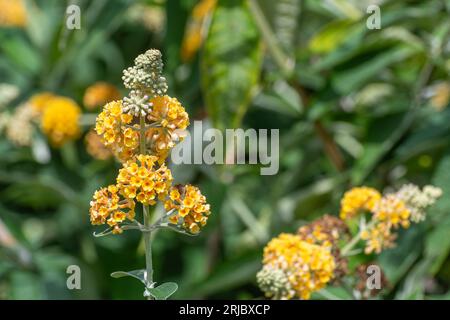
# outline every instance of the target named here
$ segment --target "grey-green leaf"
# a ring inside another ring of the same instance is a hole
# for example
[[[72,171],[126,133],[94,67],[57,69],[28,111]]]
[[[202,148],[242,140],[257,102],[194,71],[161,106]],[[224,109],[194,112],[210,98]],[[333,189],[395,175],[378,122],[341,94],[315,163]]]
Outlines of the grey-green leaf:
[[[140,281],[146,286],[145,271],[144,269],[138,269],[140,270],[127,271],[129,272],[123,271],[118,271],[111,273],[111,277],[116,278],[120,278],[130,276],[128,277],[132,277]]]
[[[172,282],[166,282],[154,288],[147,288],[146,292],[151,295],[154,299],[159,300],[166,300],[178,290],[178,286],[176,283]]]

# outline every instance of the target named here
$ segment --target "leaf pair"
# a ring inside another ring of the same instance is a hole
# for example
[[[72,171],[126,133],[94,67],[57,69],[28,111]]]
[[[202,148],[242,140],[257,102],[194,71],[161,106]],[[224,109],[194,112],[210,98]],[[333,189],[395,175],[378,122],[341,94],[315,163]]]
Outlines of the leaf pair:
[[[146,287],[144,294],[145,297],[151,297],[157,300],[166,300],[177,291],[178,287],[177,283],[171,282],[167,282],[160,285],[156,287],[151,287],[147,284],[146,275],[146,269],[138,269],[140,270],[135,270],[127,272],[125,271],[117,271],[112,273],[111,275],[113,278],[132,277],[142,282]]]

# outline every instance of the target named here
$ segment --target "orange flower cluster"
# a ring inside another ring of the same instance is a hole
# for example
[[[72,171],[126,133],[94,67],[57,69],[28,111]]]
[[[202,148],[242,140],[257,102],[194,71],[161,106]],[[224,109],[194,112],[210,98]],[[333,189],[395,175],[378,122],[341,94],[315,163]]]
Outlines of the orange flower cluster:
[[[179,185],[171,188],[169,195],[169,199],[165,201],[165,208],[167,211],[176,210],[176,214],[169,216],[169,222],[176,225],[181,224],[183,228],[191,233],[195,234],[199,232],[201,227],[205,226],[210,212],[210,205],[206,203],[206,198],[197,187],[190,185],[183,186]]]
[[[373,225],[361,231],[361,238],[367,241],[365,251],[367,253],[375,252],[379,253],[384,249],[393,247],[396,234],[392,233],[392,229],[396,229],[400,226],[407,229],[410,225],[410,220],[409,220],[411,213],[404,202],[393,194],[389,194],[384,197],[374,206]]]
[[[210,209],[205,198],[196,187],[189,185],[182,187],[172,187],[172,174],[164,162],[170,150],[176,143],[183,139],[182,131],[189,125],[189,117],[181,103],[175,98],[164,95],[167,89],[166,81],[162,74],[163,63],[161,54],[158,50],[152,49],[140,55],[135,60],[135,66],[124,70],[123,80],[126,88],[131,89],[128,96],[120,100],[107,103],[97,118],[95,130],[103,144],[110,149],[123,164],[116,179],[116,185],[110,186],[115,192],[102,191],[102,204],[116,203],[119,195],[134,205],[137,201],[144,206],[144,225],[148,230],[170,226],[180,231],[195,234],[206,224]],[[163,202],[170,213],[164,216],[151,226],[149,222],[149,211],[145,206],[154,205],[159,201]],[[95,225],[107,222],[106,218],[99,220],[99,208],[95,207],[91,211],[91,220]],[[87,136],[88,147],[95,143],[95,138],[91,135]],[[96,206],[99,202],[95,197],[100,197],[96,192],[92,206]],[[116,219],[110,220],[120,224],[120,214]],[[103,199],[109,196],[113,198],[107,201]],[[138,223],[134,227],[142,228]],[[117,230],[116,225],[109,224]]]
[[[114,85],[104,82],[97,82],[86,89],[85,93],[83,97],[83,103],[86,108],[91,110],[99,107],[107,103],[117,100],[121,99],[120,93],[118,89]]]
[[[184,139],[179,130],[184,130],[189,124],[189,117],[182,105],[176,98],[172,98],[168,96],[157,96],[150,100],[153,106],[151,111],[147,117],[152,125],[145,129],[146,143],[149,147],[151,153],[157,156],[162,160],[166,158],[170,149],[174,147],[175,143]],[[125,161],[130,159],[137,154],[139,143],[139,131],[138,118],[130,114],[123,112],[123,106],[121,101],[115,101],[107,104],[97,118],[96,125],[96,131],[102,138],[103,143],[112,150],[121,161]]]
[[[189,118],[184,108],[178,100],[165,95],[166,96],[158,96],[151,99],[152,109],[147,118],[158,126],[156,127],[148,129],[146,133],[147,138],[150,142],[150,150],[162,158],[166,158],[169,151],[174,147],[175,143],[183,139],[183,136],[180,135],[180,130],[186,129],[189,124]]]
[[[122,103],[120,100],[111,102],[105,105],[103,111],[98,115],[95,128],[96,132],[100,135],[105,146],[109,147],[113,152],[121,161],[125,161],[133,157],[139,145],[139,134],[137,131],[139,125],[132,125],[133,120],[133,116],[122,112]]]
[[[156,156],[142,155],[138,155],[137,158],[138,161],[132,160],[127,161],[120,170],[117,179],[117,185],[122,195],[128,199],[135,199],[139,202],[145,205],[152,205],[156,204],[156,200],[164,200],[171,185],[173,179],[170,171],[164,163],[156,169],[158,159]]]
[[[185,34],[182,42],[181,51],[181,57],[184,62],[187,62],[191,60],[197,52],[201,46],[203,42],[203,35],[202,33],[204,24],[208,17],[213,11],[216,5],[217,0],[202,0],[193,8],[191,17],[189,19]]]
[[[121,199],[116,185],[111,185],[106,188],[102,188],[94,193],[93,199],[90,204],[90,220],[93,225],[99,225],[107,223],[111,227],[114,234],[118,234],[123,232],[123,231],[119,224],[127,219],[133,221],[135,217],[135,204],[133,200],[127,199]]]
[[[95,131],[96,130],[90,130],[86,135],[85,137],[86,149],[89,154],[94,158],[100,160],[106,160],[112,157],[113,155],[111,151],[104,145],[100,137]]]

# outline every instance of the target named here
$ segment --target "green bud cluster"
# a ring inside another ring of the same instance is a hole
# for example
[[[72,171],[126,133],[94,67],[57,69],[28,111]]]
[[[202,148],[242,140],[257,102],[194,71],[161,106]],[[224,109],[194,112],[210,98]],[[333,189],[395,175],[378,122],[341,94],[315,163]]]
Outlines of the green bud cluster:
[[[163,65],[161,52],[155,49],[151,49],[140,55],[135,60],[135,65],[124,70],[122,78],[125,87],[131,90],[129,96],[123,99],[124,112],[135,115],[136,116],[141,115],[145,116],[149,111],[151,107],[150,98],[156,96],[161,96],[166,94],[168,88],[166,80],[162,75]]]

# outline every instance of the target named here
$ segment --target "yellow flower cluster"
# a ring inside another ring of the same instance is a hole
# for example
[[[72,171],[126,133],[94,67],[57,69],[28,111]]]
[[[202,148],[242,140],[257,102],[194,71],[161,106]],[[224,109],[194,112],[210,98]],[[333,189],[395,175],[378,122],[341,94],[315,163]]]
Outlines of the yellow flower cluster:
[[[95,130],[104,145],[110,149],[123,163],[116,180],[116,193],[104,193],[105,197],[109,196],[113,197],[120,196],[134,204],[138,202],[143,205],[145,227],[149,230],[166,227],[195,234],[206,224],[210,209],[199,189],[190,185],[182,187],[172,187],[172,174],[164,162],[171,148],[179,141],[183,139],[183,131],[189,124],[189,116],[179,101],[164,94],[167,90],[166,80],[162,75],[163,66],[161,53],[155,49],[151,49],[140,55],[135,60],[135,65],[124,70],[122,79],[126,88],[131,89],[128,95],[121,100],[113,101],[106,104],[101,113],[97,116]],[[169,212],[151,226],[148,219],[150,214],[146,207],[150,205],[155,205],[160,200]],[[88,143],[94,143],[94,137],[90,134],[86,137]],[[98,220],[103,223],[108,220]],[[93,206],[98,202],[94,201]]]
[[[101,139],[99,135],[94,131],[96,130],[90,130],[86,135],[85,137],[86,149],[88,153],[89,154],[94,158],[100,160],[106,160],[112,157],[113,155],[111,151],[103,144]]]
[[[112,150],[112,151],[121,161],[125,161],[133,157],[139,144],[139,133],[132,127],[133,116],[122,112],[122,103],[120,100],[111,102],[105,105],[102,112],[97,117],[95,129],[97,133],[101,137],[104,144]],[[136,124],[134,127],[139,128]]]
[[[181,52],[181,57],[184,62],[190,61],[202,45],[203,39],[202,33],[203,25],[206,20],[207,16],[212,12],[216,4],[217,0],[201,0],[194,8],[188,24],[186,28],[186,32],[182,43]]]
[[[367,241],[365,251],[368,254],[372,252],[380,253],[384,249],[393,247],[396,235],[392,233],[392,229],[401,226],[406,229],[410,226],[410,221],[409,219],[411,214],[405,203],[394,194],[388,194],[379,200],[373,209],[372,225],[361,231],[361,238]]]
[[[90,204],[90,220],[93,225],[99,225],[107,223],[111,227],[114,234],[118,234],[123,232],[120,224],[127,219],[133,221],[135,217],[135,204],[133,200],[129,199],[120,199],[117,186],[113,185],[106,187],[96,191]]]
[[[24,4],[22,0],[0,0],[0,26],[7,26],[22,27],[26,25],[27,21],[26,14],[26,10]]]
[[[141,154],[136,157],[138,161],[132,160],[127,161],[120,170],[117,179],[117,186],[119,189],[121,195],[128,199],[135,199],[139,202],[145,205],[152,205],[156,204],[156,200],[164,200],[168,192],[171,185],[172,179],[171,171],[163,164],[156,169],[158,158],[155,156],[143,155]]]
[[[176,225],[181,224],[183,228],[191,233],[196,234],[200,231],[200,228],[206,225],[208,217],[210,213],[210,205],[206,203],[206,198],[197,187],[190,185],[183,186],[179,185],[171,188],[169,195],[169,199],[165,201],[164,207],[167,211],[174,210],[177,212],[169,217],[169,222]]]
[[[45,109],[47,106],[49,101],[57,96],[49,92],[43,92],[34,95],[30,98],[28,102],[31,106],[34,111],[38,114],[42,114]]]
[[[152,154],[157,155],[161,161],[167,157],[169,150],[174,147],[175,143],[183,139],[180,130],[184,130],[189,124],[189,118],[184,108],[176,98],[172,98],[168,96],[157,96],[149,100],[152,104],[152,108],[146,119],[153,124],[145,129],[146,142]],[[102,137],[103,143],[111,149],[122,162],[130,159],[137,153],[137,149],[139,145],[139,128],[137,117],[123,112],[123,105],[121,100],[107,103],[97,118],[96,125],[96,132]]]
[[[148,129],[146,133],[147,138],[150,142],[150,149],[157,155],[164,159],[167,155],[170,149],[174,147],[175,142],[182,140],[184,138],[180,135],[180,131],[186,129],[189,124],[189,118],[187,113],[184,108],[178,100],[165,95],[166,96],[157,96],[151,99],[152,107],[151,111],[147,117],[149,121],[154,123],[158,126],[156,127]]]
[[[339,244],[345,240],[347,240],[350,233],[346,223],[338,218],[327,214],[310,223],[300,227],[297,232],[301,239],[310,243],[330,248],[330,251],[333,256],[335,263],[335,267],[333,279],[334,283],[338,281],[348,273],[348,262],[346,258],[341,256]]]
[[[79,120],[81,115],[81,109],[76,102],[69,98],[61,96],[59,96],[49,92],[43,92],[34,95],[27,101],[27,105],[33,112],[33,120],[40,121],[40,125],[43,132],[48,138],[53,146],[58,147],[70,140],[77,139],[81,132],[79,124]]]
[[[373,252],[379,253],[384,249],[394,246],[394,241],[396,237],[394,230],[400,227],[407,228],[411,225],[411,221],[418,222],[425,218],[425,209],[436,201],[442,193],[441,189],[431,186],[427,186],[422,192],[417,186],[409,184],[404,186],[396,192],[387,194],[383,196],[376,190],[371,188],[363,187],[354,188],[346,192],[341,202],[341,219],[345,220],[356,215],[361,212],[366,211],[370,212],[372,215],[370,222],[363,224],[360,233],[361,239],[366,241],[365,253],[369,254]]]
[[[373,211],[374,207],[381,198],[381,194],[376,190],[372,188],[366,187],[358,187],[350,190],[345,193],[341,201],[341,205],[340,218],[344,220],[352,218],[357,215],[363,211]]]
[[[272,266],[276,270],[282,270],[288,280],[293,291],[287,294],[287,296],[279,297],[282,299],[291,299],[295,297],[302,299],[309,299],[312,292],[319,290],[325,286],[333,277],[333,272],[335,268],[335,263],[329,248],[309,243],[301,239],[298,235],[288,234],[282,234],[271,240],[264,249],[263,264]],[[265,293],[270,297],[270,292]]]
[[[398,227],[400,225],[405,228],[408,228],[410,225],[409,216],[410,218],[410,212],[405,203],[394,194],[388,194],[378,201],[373,209],[374,214],[373,218],[381,222],[385,222],[394,227]]]
[[[86,108],[90,110],[97,108],[104,105],[109,102],[121,99],[120,91],[113,85],[105,82],[97,82],[86,89],[83,99],[83,103]]]
[[[65,97],[56,96],[48,100],[42,113],[41,122],[41,126],[43,131],[48,137],[53,146],[60,146],[70,140],[76,139],[80,134],[79,120],[81,112],[80,107],[72,100]]]
[[[395,244],[396,234],[392,233],[391,227],[388,223],[382,222],[378,222],[372,226],[361,231],[361,239],[366,241],[366,245],[364,251],[367,254],[374,252],[378,254],[385,249],[392,248]]]

